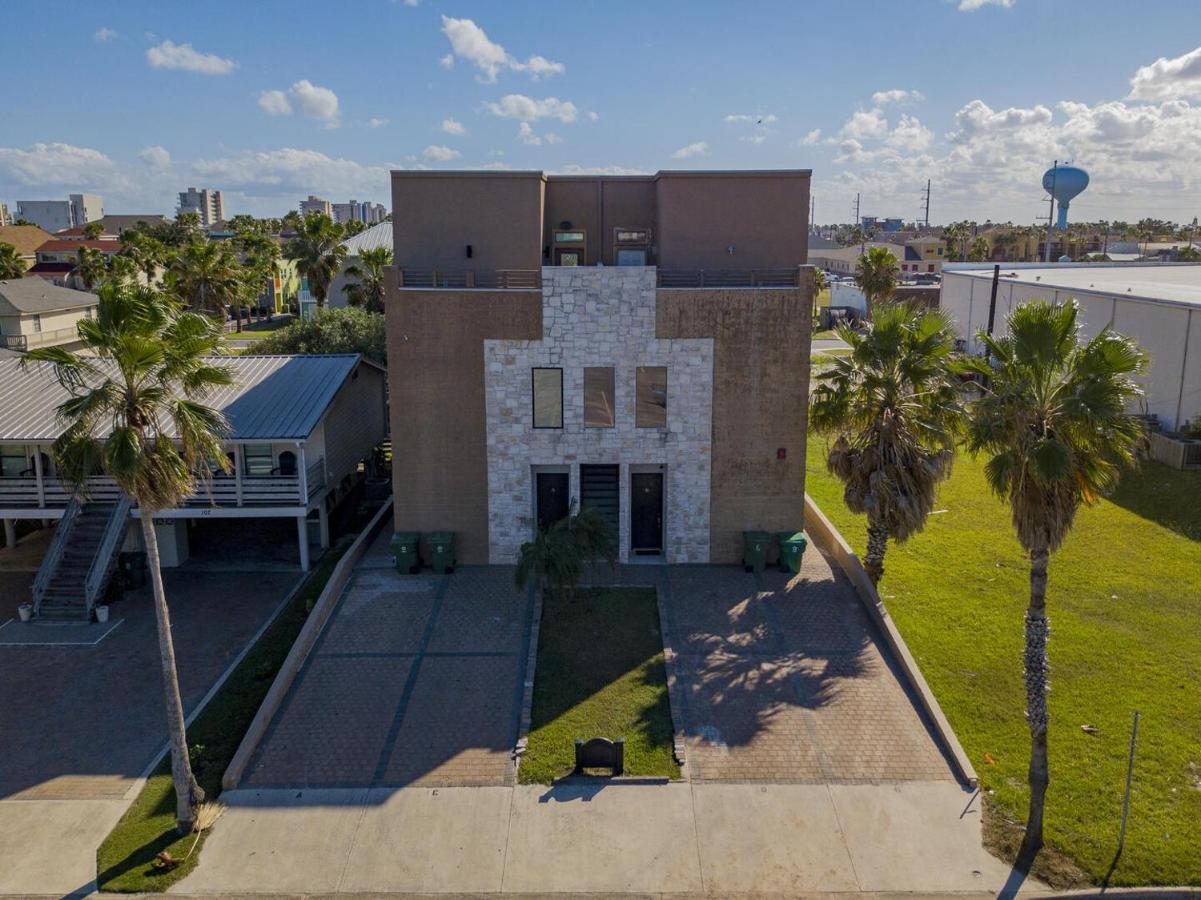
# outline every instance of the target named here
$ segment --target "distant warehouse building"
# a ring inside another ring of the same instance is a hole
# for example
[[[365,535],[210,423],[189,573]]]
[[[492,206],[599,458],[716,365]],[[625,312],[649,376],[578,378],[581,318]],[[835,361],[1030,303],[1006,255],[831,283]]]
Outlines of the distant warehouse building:
[[[1137,341],[1150,357],[1149,369],[1143,380],[1146,412],[1157,416],[1166,428],[1172,429],[1201,416],[1201,265],[1153,263],[1131,264],[1005,264],[1001,265],[993,331],[1003,333],[1006,317],[1014,307],[1034,298],[1060,302],[1075,299],[1080,305],[1083,337],[1094,337],[1106,324]],[[988,327],[993,267],[967,264],[944,267],[940,305],[952,315],[960,337],[971,352],[978,349],[976,334]]]

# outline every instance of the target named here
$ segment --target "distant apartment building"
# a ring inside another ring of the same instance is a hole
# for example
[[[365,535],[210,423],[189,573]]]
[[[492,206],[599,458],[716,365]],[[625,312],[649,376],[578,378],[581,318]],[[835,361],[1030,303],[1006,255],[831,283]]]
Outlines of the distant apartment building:
[[[663,172],[646,176],[548,176],[540,172],[392,172],[394,257],[386,316],[394,453],[405,461],[406,477],[394,481],[396,530],[456,532],[459,562],[512,564],[522,543],[578,505],[595,509],[610,522],[619,540],[619,558],[672,563],[734,563],[741,557],[742,531],[799,529],[803,523],[806,428],[813,274],[806,262],[810,175],[808,170]]]
[[[89,194],[70,194],[68,200],[17,200],[17,218],[39,227],[50,233],[76,227],[81,227],[104,216],[102,196]]]
[[[223,221],[225,217],[222,192],[219,190],[199,189],[190,186],[186,191],[180,192],[177,214],[194,213],[198,215],[202,226],[207,227]]]
[[[353,199],[346,203],[332,203],[332,217],[335,222],[342,224],[352,221],[357,221],[369,225],[373,225],[383,221],[386,216],[386,208],[381,204],[374,204],[367,202],[360,202]]]
[[[893,233],[901,231],[903,227],[903,219],[894,217],[861,216],[861,225],[864,230],[868,230],[874,228],[885,233]]]
[[[314,195],[309,195],[308,199],[300,202],[299,206],[299,210],[302,216],[306,216],[312,213],[319,213],[334,219],[334,213],[333,204],[329,201]]]

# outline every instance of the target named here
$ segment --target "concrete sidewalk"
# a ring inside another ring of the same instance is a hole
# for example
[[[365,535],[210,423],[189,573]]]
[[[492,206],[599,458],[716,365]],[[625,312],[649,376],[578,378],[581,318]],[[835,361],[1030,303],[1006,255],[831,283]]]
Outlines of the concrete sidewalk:
[[[1010,869],[981,849],[979,799],[947,781],[865,785],[811,784],[700,784],[597,780],[541,786],[319,790],[237,790],[223,795],[229,807],[207,841],[197,870],[171,890],[180,894],[413,892],[450,893],[780,893],[870,891],[995,893],[1005,884]]]

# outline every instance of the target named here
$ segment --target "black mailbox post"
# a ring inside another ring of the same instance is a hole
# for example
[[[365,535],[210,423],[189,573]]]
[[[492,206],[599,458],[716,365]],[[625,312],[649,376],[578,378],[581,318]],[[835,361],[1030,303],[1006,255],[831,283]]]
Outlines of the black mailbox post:
[[[614,741],[598,737],[586,741],[575,739],[575,767],[574,774],[582,774],[585,769],[602,768],[610,768],[614,776],[624,774],[624,737]]]

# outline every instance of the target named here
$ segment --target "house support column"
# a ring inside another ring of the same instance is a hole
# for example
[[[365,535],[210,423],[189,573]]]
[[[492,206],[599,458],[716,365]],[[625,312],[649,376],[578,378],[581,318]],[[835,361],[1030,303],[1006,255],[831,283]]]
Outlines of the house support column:
[[[320,546],[324,549],[330,548],[330,529],[329,514],[323,502],[318,508],[320,532]]]
[[[44,479],[45,475],[42,464],[42,456],[40,445],[34,445],[34,468],[40,509],[45,508],[46,504]]]
[[[300,567],[303,572],[308,572],[310,568],[310,564],[308,538],[307,518],[304,514],[296,518],[298,530],[299,548]]]
[[[5,518],[3,521],[5,540],[5,546],[8,548],[15,548],[17,544],[16,523],[14,519]]]

